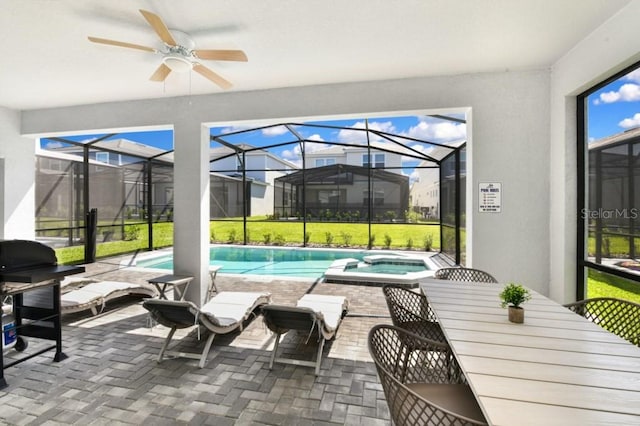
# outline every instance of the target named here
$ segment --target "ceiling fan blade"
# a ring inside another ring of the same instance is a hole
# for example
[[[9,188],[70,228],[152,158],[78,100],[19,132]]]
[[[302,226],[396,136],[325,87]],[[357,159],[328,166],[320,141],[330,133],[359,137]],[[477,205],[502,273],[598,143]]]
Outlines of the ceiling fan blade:
[[[232,87],[232,84],[228,81],[210,69],[201,64],[197,63],[193,65],[193,70],[197,72],[206,78],[210,80],[222,88],[225,89]]]
[[[156,69],[156,70],[150,78],[151,81],[154,81],[161,82],[165,80],[171,71],[171,69],[163,63]]]
[[[170,33],[167,27],[159,16],[151,12],[140,9],[140,12],[145,18],[150,25],[155,31],[163,42],[171,46],[175,46],[178,44]]]
[[[248,61],[246,54],[241,50],[228,50],[206,49],[198,49],[194,51],[194,52],[198,58],[203,59],[209,60],[228,61],[240,61],[244,62]]]
[[[89,41],[96,43],[116,46],[135,49],[156,53],[159,52],[155,48],[124,42],[101,38],[96,37],[88,36]]]

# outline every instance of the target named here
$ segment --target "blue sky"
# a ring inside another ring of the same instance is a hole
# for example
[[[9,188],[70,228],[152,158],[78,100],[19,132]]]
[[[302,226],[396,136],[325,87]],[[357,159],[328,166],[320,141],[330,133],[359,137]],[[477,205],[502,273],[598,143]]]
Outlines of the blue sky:
[[[444,143],[466,139],[466,124],[424,116],[399,116],[397,117],[378,117],[368,119],[368,129],[439,143]],[[366,143],[366,136],[364,132],[350,129],[365,129],[365,122],[364,118],[324,121],[312,121],[304,122],[305,126],[296,128],[303,138],[320,142],[312,146],[308,146],[307,149],[318,150],[330,147],[322,142]],[[237,136],[225,137],[226,141],[233,143],[243,142],[257,147],[295,141],[291,134],[282,126],[277,126],[250,133],[245,133]],[[276,153],[284,158],[297,164],[300,160],[299,147],[295,144],[276,149]],[[240,127],[222,127],[212,129],[212,134],[223,134],[244,129]],[[343,129],[330,129],[314,126],[314,124],[340,127]],[[425,147],[421,144],[416,143],[413,147],[424,152]],[[383,142],[382,138],[372,137],[371,142]],[[455,114],[451,117],[464,119],[464,114]]]
[[[466,139],[466,124],[427,116],[414,116],[377,117],[368,119],[368,127],[371,129],[437,143],[444,143]],[[330,147],[322,142],[328,141],[337,142],[362,143],[366,142],[365,132],[350,129],[365,129],[365,118],[325,121],[310,121],[303,123],[307,126],[297,128],[302,137],[320,142],[306,148],[316,150]],[[282,125],[239,135],[225,137],[226,141],[232,143],[245,143],[256,147],[267,146],[285,142],[292,142],[296,140]],[[120,133],[110,139],[126,139],[167,150],[173,149],[172,131],[154,131],[150,132]],[[301,165],[299,146],[297,143],[269,150],[273,153],[297,165]],[[249,127],[221,127],[210,129],[213,136],[260,126],[253,125]],[[75,141],[90,141],[105,135],[93,135],[71,136],[63,138]],[[418,162],[414,159],[408,159],[403,164],[405,174],[410,175]],[[52,148],[62,146],[59,142],[43,139],[41,145],[45,148]],[[414,142],[411,147],[423,152],[430,148]],[[336,126],[344,129],[329,129],[313,126],[313,124]],[[448,115],[460,119],[466,119],[463,113]],[[372,139],[371,142],[385,142],[381,139]]]
[[[433,118],[425,116],[403,116],[399,117],[386,117],[369,119],[369,128],[396,134],[442,143],[461,140],[466,138],[466,126],[462,124]],[[250,145],[259,146],[270,145],[291,140],[290,134],[285,134],[282,128],[274,127],[262,131],[226,138],[229,142],[237,143],[241,141]],[[173,145],[172,131],[152,131],[150,132],[128,132],[120,133],[109,139],[126,139],[167,150],[172,149]],[[319,141],[362,141],[362,132],[345,130],[341,131],[316,127],[301,129],[302,136]],[[304,122],[308,125],[318,124],[345,127],[364,128],[364,119],[358,119]],[[220,127],[211,129],[211,134],[218,134],[258,127],[254,125],[250,127]],[[76,141],[88,141],[104,136],[104,134],[65,136],[62,138]],[[43,139],[42,144],[43,148],[59,146],[58,142]],[[286,148],[279,150],[292,159],[294,155],[286,152]],[[464,114],[451,114],[452,117],[464,119]]]
[[[625,76],[613,82],[589,96],[587,109],[588,119],[588,140],[593,141],[636,127],[640,127],[640,67]]]

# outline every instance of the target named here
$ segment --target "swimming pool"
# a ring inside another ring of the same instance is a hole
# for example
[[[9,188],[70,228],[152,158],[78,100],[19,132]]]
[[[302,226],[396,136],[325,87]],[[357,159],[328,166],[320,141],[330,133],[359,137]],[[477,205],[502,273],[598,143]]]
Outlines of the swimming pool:
[[[354,259],[345,259],[337,260],[325,271],[324,280],[331,283],[336,283],[368,285],[397,284],[401,285],[414,286],[422,279],[432,276],[439,267],[430,256],[420,256],[409,254],[379,254],[365,255],[362,260]]]
[[[369,252],[365,250],[342,250],[290,248],[255,247],[241,246],[211,246],[210,251],[210,265],[216,265],[223,266],[219,273],[228,274],[245,274],[279,276],[321,278],[327,269],[335,260],[348,258],[362,260]],[[156,255],[136,260],[135,267],[169,270],[173,270],[173,254],[169,252],[160,256]]]

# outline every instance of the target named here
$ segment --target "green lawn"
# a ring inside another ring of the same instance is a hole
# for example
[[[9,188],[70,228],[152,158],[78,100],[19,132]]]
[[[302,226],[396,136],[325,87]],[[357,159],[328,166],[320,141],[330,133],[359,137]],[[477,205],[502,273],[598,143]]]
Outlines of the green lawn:
[[[617,235],[608,234],[603,236],[602,246],[601,249],[603,257],[623,257],[628,256],[630,248],[629,237]],[[596,249],[595,238],[591,232],[587,242],[588,244],[587,250],[589,256],[595,256]],[[640,252],[640,238],[635,239],[636,252]]]
[[[640,303],[640,283],[611,275],[592,269],[588,269],[587,298],[600,297],[614,297]]]
[[[96,249],[96,257],[101,258],[116,255],[134,252],[140,250],[146,250],[148,247],[148,234],[144,225],[127,225],[127,229],[131,231],[131,227],[138,227],[137,238],[123,241],[98,242]],[[153,224],[153,230],[154,248],[158,248],[167,247],[173,245],[173,223],[169,222]],[[75,264],[84,262],[84,245],[55,249],[59,264]]]
[[[424,250],[426,244],[430,241],[430,249],[437,250],[440,246],[440,229],[438,225],[428,224],[411,224],[377,223],[372,225],[373,247],[382,248]],[[307,227],[308,245],[330,247],[366,247],[368,242],[368,225],[359,223],[315,222],[308,222]],[[247,223],[248,243],[253,244],[284,245],[289,244],[303,245],[303,223],[295,221],[266,221],[262,218],[253,218]],[[98,242],[96,252],[98,258],[144,250],[148,248],[148,236],[145,225],[128,225],[127,229],[133,226],[138,226],[137,238],[125,241]],[[243,221],[210,221],[210,242],[215,243],[243,243]],[[173,222],[165,222],[153,224],[154,249],[173,245]],[[76,246],[56,249],[56,254],[61,264],[83,263],[84,259],[84,246]]]
[[[430,249],[438,249],[440,245],[440,229],[439,225],[418,224],[374,223],[372,227],[372,246],[376,248],[383,248],[424,250],[426,243],[430,241]],[[316,246],[337,247],[368,247],[368,225],[364,223],[309,222],[306,226],[307,244]],[[253,220],[247,222],[248,243],[256,243],[274,245],[296,244],[303,245],[303,223],[295,221],[261,221]],[[211,223],[211,241],[219,243],[242,243],[243,222],[215,221]]]

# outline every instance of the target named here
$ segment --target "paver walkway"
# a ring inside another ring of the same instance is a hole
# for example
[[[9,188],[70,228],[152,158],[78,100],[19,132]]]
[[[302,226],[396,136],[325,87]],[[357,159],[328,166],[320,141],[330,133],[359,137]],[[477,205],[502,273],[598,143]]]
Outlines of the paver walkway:
[[[109,304],[104,312],[94,317],[88,312],[64,316],[63,339],[64,351],[70,358],[58,363],[52,361],[53,351],[4,370],[9,386],[0,392],[0,422],[4,424],[71,424],[92,425],[117,424],[306,425],[340,424],[389,425],[389,414],[383,392],[367,350],[367,333],[374,324],[391,322],[380,288],[324,283],[315,285],[312,281],[235,278],[219,274],[216,282],[220,291],[229,290],[248,291],[267,290],[272,293],[274,303],[292,304],[310,289],[315,294],[344,294],[350,299],[350,315],[344,319],[336,340],[326,345],[320,374],[317,378],[310,367],[277,364],[269,371],[268,364],[274,337],[264,326],[260,317],[252,321],[243,332],[216,337],[206,367],[199,370],[196,359],[168,359],[159,364],[155,360],[168,329],[161,326],[148,327],[148,316],[139,299],[128,299]],[[157,274],[120,269],[117,258],[88,265],[85,275],[100,280],[143,282]],[[291,355],[313,359],[316,342],[305,343],[306,337],[289,332],[280,346]],[[177,331],[175,339],[188,351],[200,351],[205,340],[199,340],[195,329]],[[34,350],[42,343],[34,340],[26,351]],[[16,356],[16,352],[10,349],[5,356]]]

